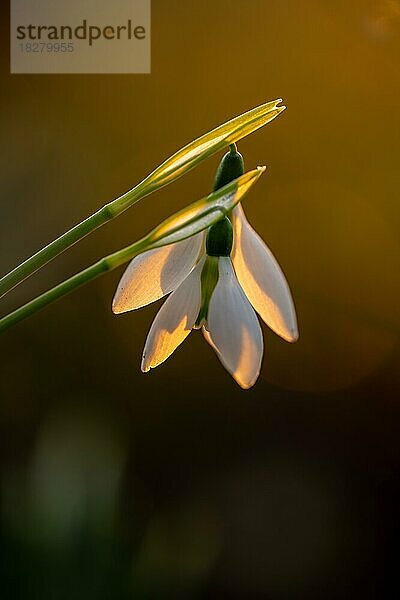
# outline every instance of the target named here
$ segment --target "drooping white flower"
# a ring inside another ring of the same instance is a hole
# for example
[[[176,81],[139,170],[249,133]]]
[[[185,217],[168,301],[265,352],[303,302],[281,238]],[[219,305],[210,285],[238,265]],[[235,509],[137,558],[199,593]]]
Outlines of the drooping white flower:
[[[203,233],[182,242],[145,253],[132,261],[122,278],[113,301],[113,311],[118,313],[139,308],[172,292],[159,311],[150,329],[143,354],[142,369],[144,373],[165,361],[189,334],[192,329],[202,327],[205,338],[215,350],[222,363],[242,388],[252,387],[259,375],[263,353],[263,341],[261,329],[254,308],[271,329],[288,341],[295,341],[298,335],[295,311],[288,284],[274,256],[248,222],[239,204],[232,213],[233,244],[221,238],[221,228],[214,226],[207,233],[207,243],[214,230],[214,251],[206,253]],[[228,244],[227,250],[217,250],[223,244]]]

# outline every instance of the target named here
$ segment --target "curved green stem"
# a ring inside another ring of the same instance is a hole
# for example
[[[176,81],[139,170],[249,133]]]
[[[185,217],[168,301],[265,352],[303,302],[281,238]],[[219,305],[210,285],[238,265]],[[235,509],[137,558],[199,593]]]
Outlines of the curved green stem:
[[[139,185],[130,190],[123,195],[103,207],[95,213],[66,232],[26,260],[2,278],[0,280],[0,297],[4,295],[13,288],[65,250],[102,225],[116,217],[129,207],[151,192],[151,188],[143,189],[142,184]]]
[[[25,318],[33,314],[50,303],[67,294],[102,274],[112,270],[135,257],[139,253],[183,240],[200,232],[213,225],[231,211],[265,170],[265,166],[257,168],[244,174],[202,199],[192,204],[168,218],[155,228],[148,235],[128,246],[105,257],[19,308],[0,319],[0,333]]]
[[[114,200],[86,219],[59,237],[0,279],[0,297],[6,293],[58,255],[96,229],[120,214],[138,201],[152,192],[174,181],[218,151],[231,144],[231,152],[235,147],[235,142],[241,139],[271,121],[284,110],[285,106],[277,106],[282,101],[278,99],[266,103],[234,118],[193,141],[170,157],[165,161],[136,186],[118,198]]]
[[[0,319],[0,333],[46,306],[56,300],[78,288],[101,275],[116,268],[142,251],[146,240],[140,240],[125,249],[116,252],[102,259],[49,290],[45,292],[26,304]]]

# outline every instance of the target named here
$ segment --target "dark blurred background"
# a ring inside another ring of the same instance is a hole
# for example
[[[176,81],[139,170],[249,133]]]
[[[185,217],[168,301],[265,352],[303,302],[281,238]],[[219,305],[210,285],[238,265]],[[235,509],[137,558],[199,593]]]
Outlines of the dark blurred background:
[[[399,598],[399,378],[399,271],[400,2],[396,0],[278,0],[224,0],[204,1],[152,0],[152,75],[9,75],[9,16],[5,5],[1,21],[1,173],[0,272],[6,272],[48,241],[139,181],[163,159],[190,140],[226,120],[265,101],[282,96],[288,108],[276,121],[239,143],[248,168],[267,163],[268,171],[244,201],[248,217],[279,259],[292,288],[299,320],[300,340],[291,346],[264,328],[266,350],[260,379],[252,391],[241,392],[198,333],[193,333],[168,362],[145,376],[139,370],[144,339],[159,305],[116,317],[109,308],[122,269],[101,278],[8,331],[2,336],[0,394],[1,491],[0,594],[2,598],[65,599],[198,599]],[[100,257],[137,239],[170,213],[210,192],[218,155],[172,185],[151,196],[46,267],[2,301],[2,315]]]

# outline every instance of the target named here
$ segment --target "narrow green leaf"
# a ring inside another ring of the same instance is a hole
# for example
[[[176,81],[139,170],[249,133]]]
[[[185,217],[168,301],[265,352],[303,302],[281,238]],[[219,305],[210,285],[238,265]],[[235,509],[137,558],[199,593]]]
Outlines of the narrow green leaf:
[[[221,125],[191,142],[166,160],[141,182],[137,187],[146,195],[174,181],[186,173],[208,157],[245,137],[274,119],[287,107],[278,105],[282,100],[278,99],[263,104],[236,117]],[[118,209],[125,205],[125,196],[114,201],[114,205],[119,204]]]
[[[104,206],[53,241],[20,264],[0,279],[0,297],[8,292],[13,288],[57,256],[95,230],[119,215],[140,200],[154,191],[174,181],[204,160],[220,150],[248,135],[272,120],[286,108],[278,105],[282,99],[277,99],[246,112],[216,128],[190,143],[170,157],[143,180],[134,187]]]

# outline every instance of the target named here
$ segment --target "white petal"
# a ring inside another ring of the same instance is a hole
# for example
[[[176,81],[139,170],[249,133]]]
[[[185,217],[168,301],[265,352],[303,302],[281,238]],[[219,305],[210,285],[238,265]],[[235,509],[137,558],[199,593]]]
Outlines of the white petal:
[[[232,259],[236,274],[240,284],[254,308],[269,327],[286,341],[293,342],[298,339],[298,330],[295,310],[289,287],[282,271],[272,253],[263,241],[249,224],[240,205],[233,210],[234,244]]]
[[[142,307],[161,298],[178,287],[191,271],[195,265],[203,243],[204,233],[202,232],[195,236],[167,246],[145,252],[133,259],[122,276],[113,300],[112,309],[114,313],[121,313]]]
[[[263,340],[261,328],[256,315],[239,284],[234,273],[230,258],[222,256],[219,260],[219,279],[210,301],[207,320],[207,330],[202,329],[205,337],[217,353],[222,363],[242,388],[246,389],[251,387],[257,379],[260,371],[263,352]]]
[[[146,372],[164,362],[184,340],[188,336],[196,321],[201,306],[201,273],[205,260],[204,256],[193,270],[176,290],[170,295],[161,308],[155,318],[148,334],[143,354],[141,369]]]

